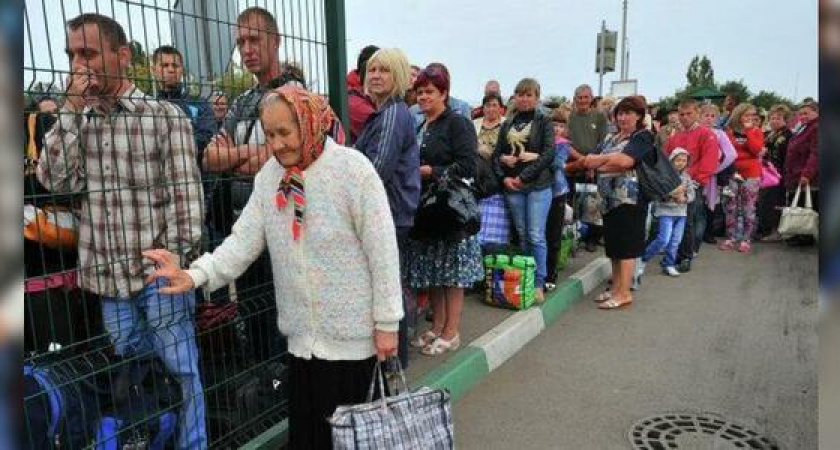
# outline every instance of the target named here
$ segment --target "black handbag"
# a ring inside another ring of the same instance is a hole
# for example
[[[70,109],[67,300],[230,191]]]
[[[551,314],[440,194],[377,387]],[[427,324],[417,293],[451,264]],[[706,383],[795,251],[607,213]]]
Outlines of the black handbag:
[[[640,192],[644,198],[650,201],[654,201],[667,200],[672,192],[678,188],[682,183],[681,177],[671,162],[661,150],[655,148],[651,150],[652,154],[652,158],[644,158],[637,164],[636,169]]]
[[[477,234],[480,228],[480,215],[473,187],[473,180],[461,178],[446,173],[422,194],[419,206],[415,215],[414,226],[411,232],[411,237],[416,240],[433,239],[452,239],[459,240],[465,237]]]

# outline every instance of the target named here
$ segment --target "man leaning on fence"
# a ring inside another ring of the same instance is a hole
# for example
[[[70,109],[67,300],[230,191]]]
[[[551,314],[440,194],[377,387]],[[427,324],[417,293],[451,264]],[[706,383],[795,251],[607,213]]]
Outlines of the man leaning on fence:
[[[276,20],[268,10],[258,7],[251,7],[242,11],[237,18],[236,45],[246,69],[256,77],[258,85],[246,91],[233,100],[222,128],[208,146],[203,159],[204,168],[208,171],[218,173],[230,187],[230,196],[216,231],[225,236],[230,234],[233,222],[240,216],[253,190],[254,176],[271,156],[265,145],[265,136],[259,119],[258,106],[264,94],[269,90],[288,84],[304,85],[303,76],[291,66],[282,64],[279,57],[281,38]],[[274,291],[268,287],[273,280],[268,252],[264,252],[235,283],[237,299],[249,309],[263,312],[252,315],[247,321],[245,333],[248,341],[248,354],[257,361],[262,361],[275,357],[285,350],[285,343],[276,326],[275,300],[264,293]]]
[[[80,287],[101,297],[103,320],[118,356],[156,353],[181,385],[183,400],[179,413],[178,449],[201,449],[207,447],[204,417],[204,402],[199,374],[193,315],[195,298],[194,291],[179,295],[159,295],[160,282],[146,284],[146,278],[154,269],[151,262],[144,261],[141,252],[153,248],[165,248],[179,256],[181,265],[189,263],[199,250],[202,220],[202,190],[190,121],[178,107],[167,102],[152,99],[138,89],[126,76],[131,57],[126,36],[121,26],[111,18],[96,14],[83,14],[67,22],[67,49],[72,73],[68,82],[66,103],[59,113],[59,120],[46,137],[45,149],[40,158],[37,175],[40,182],[52,192],[82,192],[83,200],[79,229]]]

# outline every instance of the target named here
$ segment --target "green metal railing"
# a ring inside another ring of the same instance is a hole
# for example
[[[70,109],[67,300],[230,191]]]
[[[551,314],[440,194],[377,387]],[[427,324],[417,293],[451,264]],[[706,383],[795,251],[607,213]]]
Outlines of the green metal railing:
[[[196,153],[200,182],[170,176],[173,165],[186,172],[191,160],[165,160],[157,147],[164,140],[158,126],[183,120],[173,116],[156,123],[154,113],[113,110],[109,125],[95,113],[72,113],[61,108],[68,100],[65,92],[73,70],[67,56],[67,21],[83,13],[96,13],[117,20],[129,40],[130,59],[125,76],[150,99],[162,95],[151,56],[157,47],[173,44],[181,53],[185,72],[181,82],[186,98],[180,107],[196,129],[202,107],[223,109],[220,97],[226,96],[229,108],[242,93],[256,85],[254,77],[243,64],[236,45],[237,15],[246,8],[258,6],[275,15],[280,37],[279,59],[287,71],[300,70],[309,89],[327,96],[339,116],[347,123],[344,1],[319,0],[26,0],[24,11],[24,95],[27,105],[23,119],[26,132],[24,202],[30,220],[25,233],[26,309],[24,366],[29,370],[22,409],[24,448],[81,448],[104,444],[105,437],[142,448],[178,448],[178,437],[189,433],[180,417],[203,398],[207,441],[210,448],[278,446],[285,426],[287,386],[285,343],[277,328],[276,303],[270,269],[264,255],[237,282],[214,293],[199,291],[186,323],[195,336],[183,335],[177,308],[169,311],[153,302],[146,304],[136,288],[117,290],[118,305],[88,290],[92,272],[100,289],[120,281],[117,274],[141,268],[140,243],[157,244],[195,238],[198,249],[169,248],[190,257],[213,249],[226,237],[237,214],[233,205],[236,185],[251,178],[237,170],[211,172]],[[182,200],[179,192],[194,200],[201,190],[205,195],[197,201],[177,203],[175,214],[185,220],[199,218],[201,239],[173,225],[159,225],[171,212],[161,205]],[[68,191],[58,189],[56,161],[72,165],[74,154],[84,163],[72,172],[81,181]],[[54,246],[48,232],[57,216],[71,221],[64,231],[75,231],[79,243]],[[197,366],[203,390],[192,394],[184,387],[192,382],[174,369],[180,364]],[[143,138],[126,145],[119,129],[134,120]],[[65,116],[79,124],[78,143],[61,132]],[[174,132],[167,134],[173,145],[196,149],[199,143]],[[120,346],[132,332],[148,337],[151,346]],[[118,257],[77,250],[88,247],[116,248],[127,247]],[[253,121],[253,111],[241,114],[230,107],[225,121]],[[113,435],[103,431],[113,418],[123,421]],[[108,309],[133,313],[131,320],[115,320],[114,310]],[[154,447],[157,436],[167,436],[163,447]],[[178,295],[170,303],[189,301],[189,297]],[[92,56],[107,65],[105,53]],[[52,102],[58,105],[58,111],[48,111]],[[173,433],[162,431],[175,422]],[[183,350],[194,344],[198,353]]]

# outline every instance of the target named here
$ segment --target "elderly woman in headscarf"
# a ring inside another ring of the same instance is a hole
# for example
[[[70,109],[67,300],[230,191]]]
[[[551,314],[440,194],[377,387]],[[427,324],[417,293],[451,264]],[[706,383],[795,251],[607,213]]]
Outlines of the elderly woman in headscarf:
[[[150,250],[143,253],[159,266],[150,278],[166,277],[170,286],[163,293],[178,293],[201,286],[213,291],[238,278],[266,247],[270,251],[280,330],[287,338],[290,355],[290,448],[331,449],[331,434],[327,420],[338,405],[364,403],[376,362],[396,354],[398,324],[403,315],[396,234],[385,188],[371,162],[360,152],[343,146],[343,133],[335,132],[336,116],[321,97],[297,87],[282,87],[266,94],[260,105],[260,117],[272,157],[256,175],[254,191],[227,239],[211,254],[205,254],[184,271],[178,267],[174,256],[164,250]],[[331,130],[338,136],[334,139],[327,134]]]

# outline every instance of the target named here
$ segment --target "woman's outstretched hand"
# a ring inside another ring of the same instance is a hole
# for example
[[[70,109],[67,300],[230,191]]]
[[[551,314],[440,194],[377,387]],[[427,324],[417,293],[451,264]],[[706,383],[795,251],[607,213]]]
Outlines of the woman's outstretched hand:
[[[177,257],[169,251],[161,249],[148,250],[143,252],[143,256],[151,260],[156,264],[157,268],[154,272],[147,277],[146,282],[148,284],[154,283],[158,278],[165,278],[168,282],[168,287],[161,288],[159,292],[162,294],[177,294],[187,292],[195,287],[193,280],[186,271],[180,268]]]

